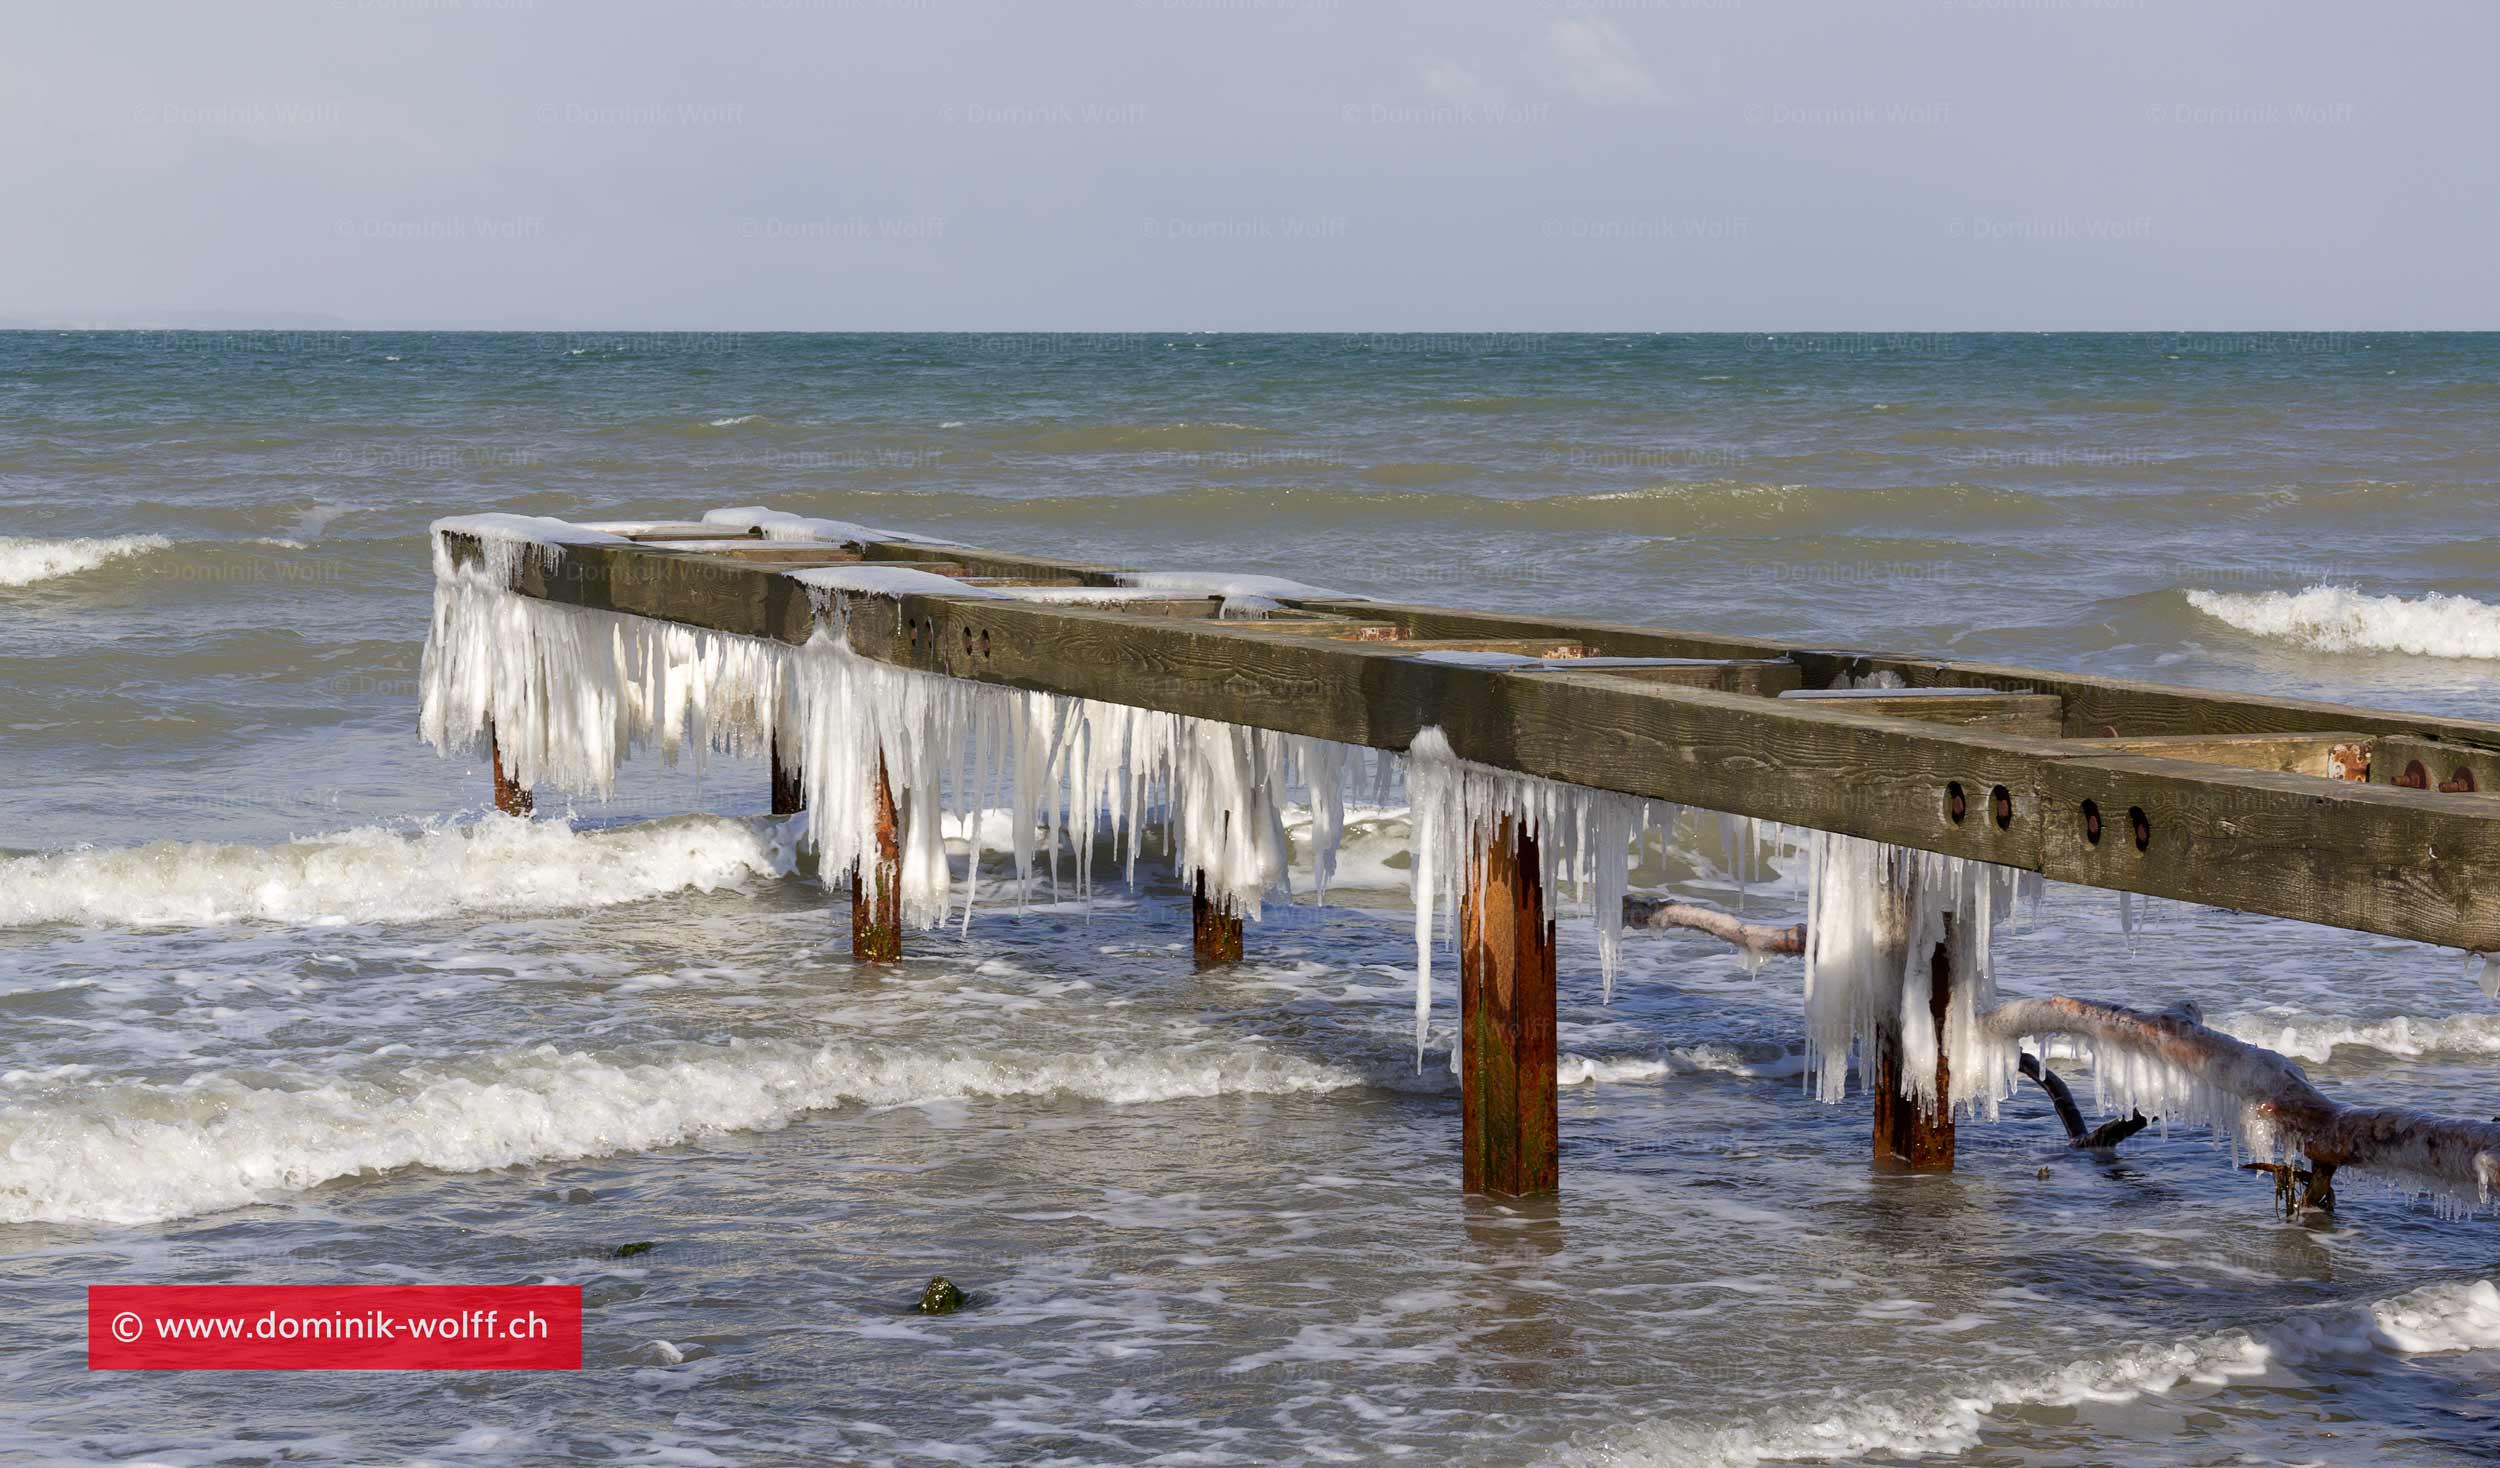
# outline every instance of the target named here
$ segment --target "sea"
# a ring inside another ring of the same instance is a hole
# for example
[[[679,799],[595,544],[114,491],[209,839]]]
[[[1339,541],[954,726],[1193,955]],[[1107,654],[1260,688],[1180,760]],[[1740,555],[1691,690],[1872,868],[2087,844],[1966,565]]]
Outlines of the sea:
[[[1120,335],[477,334],[305,332],[0,333],[0,1348],[0,1464],[1470,1464],[2467,1465],[2500,1457],[2500,1223],[2348,1176],[2335,1215],[2287,1220],[2223,1141],[2158,1126],[2102,1156],[2072,1151],[2036,1088],[1962,1130],[1950,1176],[1876,1172],[1863,1094],[1827,1107],[1806,1090],[1797,961],[1753,961],[1700,934],[1632,933],[1610,1003],[1590,923],[1561,924],[1562,1190],[1527,1204],[1463,1196],[1447,961],[1423,1063],[1413,1053],[1406,811],[1393,795],[1356,805],[1336,885],[1267,904],[1236,967],[1193,969],[1185,889],[1150,853],[1130,885],[1102,851],[1092,897],[989,870],[971,921],[909,936],[898,966],[853,963],[847,913],[796,852],[753,758],[635,759],[606,803],[547,795],[529,823],[493,815],[488,769],[417,738],[432,519],[487,509],[600,521],[752,505],[1139,569],[1274,575],[1372,596],[1599,618],[2491,718],[2500,702],[2500,334]],[[2295,1059],[2333,1096],[2481,1117],[2499,1112],[2500,1012],[2457,953],[2389,939],[2058,886],[1995,941],[2002,990],[2173,1004]],[[579,1284],[585,1296],[584,1368],[571,1373],[89,1373],[86,1287],[225,1282]],[[1804,911],[1798,835],[1688,812],[1635,882],[1776,922]],[[911,1308],[936,1273],[968,1293],[951,1316]],[[2058,1059],[2090,1107],[2090,1066]]]

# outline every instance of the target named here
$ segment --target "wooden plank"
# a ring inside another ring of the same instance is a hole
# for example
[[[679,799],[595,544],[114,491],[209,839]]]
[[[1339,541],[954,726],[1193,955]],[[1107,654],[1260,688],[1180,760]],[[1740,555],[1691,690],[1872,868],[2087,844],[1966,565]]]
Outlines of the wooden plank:
[[[1968,728],[1992,729],[2047,738],[2059,738],[2063,727],[2063,700],[2054,694],[2000,693],[1993,690],[1934,689],[1926,690],[1801,690],[1780,695],[1792,699],[1828,700],[1853,711],[1903,717]]]
[[[1460,913],[1460,1063],[1465,1190],[1510,1198],[1552,1194],[1558,1187],[1558,1119],[1556,945],[1535,838],[1505,818],[1469,871]]]
[[[2178,735],[2092,740],[2092,752],[2143,754],[2246,769],[2278,771],[2327,778],[2366,778],[2374,739],[2355,731],[2309,734]]]
[[[1774,697],[1802,686],[1803,669],[1788,659],[1693,659],[1675,658],[1639,664],[1592,667],[1586,670],[1629,680]]]
[[[2404,736],[2388,736],[2378,739],[2368,775],[2370,783],[2455,794],[2500,795],[2500,750]]]
[[[1609,654],[1729,658],[1789,658],[1804,667],[1806,687],[1833,687],[1844,678],[1894,672],[1909,686],[1972,686],[2058,695],[2065,700],[2068,737],[2307,732],[2352,728],[2368,733],[2409,733],[2500,747],[2500,722],[2478,721],[1976,662],[1961,662],[1896,653],[1842,650],[1784,641],[1568,618],[1478,612],[1377,601],[1313,599],[1291,601],[1297,607],[1400,621],[1419,637],[1551,635],[1576,638]]]

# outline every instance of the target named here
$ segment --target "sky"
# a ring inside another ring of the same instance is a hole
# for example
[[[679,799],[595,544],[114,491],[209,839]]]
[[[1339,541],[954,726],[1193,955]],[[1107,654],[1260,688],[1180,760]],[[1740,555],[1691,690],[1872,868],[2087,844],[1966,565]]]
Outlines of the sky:
[[[1081,0],[244,0],[220,4],[11,0],[0,58],[0,323],[606,330],[1636,330],[2453,329],[2500,327],[2491,57],[2500,50],[2500,7],[2481,0]]]

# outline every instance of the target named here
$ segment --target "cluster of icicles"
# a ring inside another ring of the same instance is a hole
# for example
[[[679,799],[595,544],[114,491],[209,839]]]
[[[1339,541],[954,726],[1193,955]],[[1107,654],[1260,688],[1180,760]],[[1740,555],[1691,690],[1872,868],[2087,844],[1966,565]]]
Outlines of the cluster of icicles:
[[[490,732],[505,770],[519,785],[609,798],[621,759],[648,747],[670,762],[711,751],[757,756],[774,747],[802,772],[809,835],[830,880],[878,862],[880,772],[899,813],[903,921],[924,928],[971,916],[982,864],[980,813],[1004,805],[1018,886],[1046,871],[1055,891],[1062,847],[1073,850],[1072,887],[1090,897],[1096,844],[1108,840],[1132,884],[1149,827],[1160,827],[1175,871],[1202,876],[1208,897],[1254,919],[1270,893],[1292,890],[1286,813],[1300,807],[1310,826],[1309,888],[1324,899],[1337,860],[1349,791],[1368,786],[1378,800],[1403,783],[1414,806],[1419,957],[1416,992],[1418,1064],[1429,1018],[1432,934],[1455,914],[1465,871],[1441,852],[1478,850],[1504,820],[1539,844],[1548,892],[1572,891],[1595,920],[1611,996],[1631,840],[1654,820],[1649,801],[1477,767],[1452,758],[1438,731],[1426,730],[1408,755],[1093,700],[998,687],[895,667],[853,654],[844,635],[852,616],[900,615],[894,592],[925,589],[978,595],[972,587],[906,569],[870,567],[794,572],[820,599],[822,629],[803,647],[549,602],[507,589],[528,557],[552,570],[568,545],[609,540],[601,530],[524,517],[478,516],[437,524],[435,610],[423,660],[421,734],[440,751],[484,751]],[[439,539],[444,528],[476,536],[487,552],[481,561],[457,566]],[[950,826],[973,845],[962,881],[956,881],[943,838]]]
[[[1405,756],[1186,716],[951,679],[876,662],[851,653],[844,636],[851,616],[898,615],[897,591],[971,587],[892,567],[798,572],[828,616],[804,648],[553,603],[508,590],[527,557],[552,570],[567,545],[612,539],[599,529],[524,517],[480,516],[439,524],[478,536],[484,561],[457,567],[436,538],[436,606],[424,658],[422,734],[440,750],[483,750],[490,728],[506,770],[521,784],[609,797],[620,760],[633,751],[760,754],[775,745],[804,772],[809,833],[832,880],[877,862],[880,771],[902,815],[901,906],[905,921],[926,928],[972,912],[982,859],[980,813],[1004,803],[1019,886],[1045,864],[1055,890],[1061,847],[1074,850],[1073,888],[1089,896],[1096,843],[1108,839],[1132,883],[1149,825],[1161,826],[1175,871],[1202,875],[1208,896],[1254,918],[1268,894],[1291,888],[1285,813],[1300,805],[1311,824],[1310,888],[1323,898],[1335,864],[1349,787],[1365,781],[1380,801],[1402,781],[1409,806],[1417,946],[1415,1041],[1420,1066],[1429,1025],[1434,947],[1449,940],[1470,870],[1503,834],[1534,839],[1545,892],[1570,895],[1592,916],[1611,1000],[1631,851],[1647,834],[1672,832],[1678,808],[1459,760],[1438,729],[1421,730]],[[2035,1000],[1999,1007],[1990,954],[1993,932],[2041,882],[2036,875],[1819,831],[1811,834],[1805,989],[1808,1087],[1827,1103],[1843,1099],[1853,1063],[1866,1076],[1883,1030],[1898,1035],[1906,1090],[1925,1111],[1993,1118],[2016,1084],[2020,1052],[2058,1034],[2088,1058],[2100,1107],[2213,1128],[2250,1156],[2290,1161],[2304,1142],[2261,1109],[2299,1069],[2267,1051],[2228,1064],[2182,1065],[2125,1027],[2014,1030],[2006,1021],[2055,1019]],[[2433,1156],[2387,1152],[2376,1168],[2462,1203],[2487,1204],[2500,1153],[2456,1148]],[[1931,956],[1944,944],[1955,982],[1940,1025],[1931,1006]],[[947,820],[973,843],[964,881],[955,882],[943,840]],[[1727,833],[1739,880],[1760,857],[1747,821]]]

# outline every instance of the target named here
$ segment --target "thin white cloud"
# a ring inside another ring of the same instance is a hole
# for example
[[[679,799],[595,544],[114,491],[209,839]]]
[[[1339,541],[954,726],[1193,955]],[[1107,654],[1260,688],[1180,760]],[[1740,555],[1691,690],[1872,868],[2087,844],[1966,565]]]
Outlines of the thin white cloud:
[[[1649,106],[1665,102],[1665,93],[1630,41],[1610,20],[1592,16],[1555,18],[1548,31],[1548,45],[1563,66],[1569,86],[1583,100],[1600,106]]]

